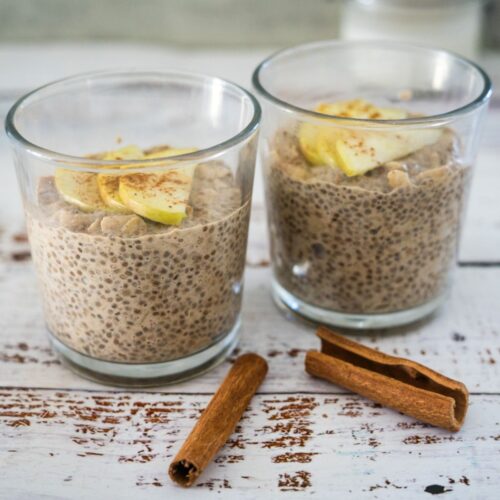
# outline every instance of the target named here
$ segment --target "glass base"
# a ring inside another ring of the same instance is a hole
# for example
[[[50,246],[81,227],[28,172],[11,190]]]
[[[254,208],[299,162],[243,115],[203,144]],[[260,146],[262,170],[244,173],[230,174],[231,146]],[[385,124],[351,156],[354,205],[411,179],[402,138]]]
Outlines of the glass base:
[[[433,313],[445,300],[447,294],[442,294],[433,300],[414,308],[389,313],[375,314],[354,314],[339,312],[311,305],[296,297],[285,289],[273,278],[272,283],[272,293],[274,301],[280,309],[290,310],[295,313],[309,320],[326,325],[346,328],[358,330],[373,329],[378,329],[401,326],[417,321]]]
[[[71,370],[88,379],[109,385],[127,387],[149,387],[175,383],[189,379],[199,375],[218,365],[231,353],[238,343],[240,326],[239,318],[232,330],[224,337],[208,347],[189,356],[165,362],[139,364],[131,363],[123,363],[100,360],[80,353],[68,347],[49,332],[50,341],[62,360]]]

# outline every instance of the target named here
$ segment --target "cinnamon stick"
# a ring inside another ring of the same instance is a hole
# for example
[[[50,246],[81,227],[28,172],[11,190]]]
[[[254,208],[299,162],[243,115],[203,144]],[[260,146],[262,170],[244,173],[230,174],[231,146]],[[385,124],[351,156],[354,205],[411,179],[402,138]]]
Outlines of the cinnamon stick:
[[[188,487],[194,483],[217,452],[224,444],[233,431],[253,396],[265,377],[268,369],[266,361],[255,353],[248,353],[237,358],[231,369],[172,462],[168,471],[170,478],[181,486]]]
[[[462,425],[466,414],[468,403],[468,391],[464,384],[444,376],[414,361],[385,354],[364,346],[337,334],[323,327],[319,327],[317,333],[321,340],[321,352],[309,351],[306,356],[305,365],[306,371],[313,376],[327,380],[379,403],[422,421],[452,431],[458,431]]]

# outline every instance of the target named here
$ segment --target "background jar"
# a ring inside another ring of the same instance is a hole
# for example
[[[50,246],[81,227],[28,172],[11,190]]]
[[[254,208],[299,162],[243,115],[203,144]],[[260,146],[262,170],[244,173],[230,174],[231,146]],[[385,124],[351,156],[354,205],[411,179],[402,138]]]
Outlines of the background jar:
[[[390,40],[410,42],[456,51],[464,56],[473,58],[478,55],[482,35],[481,31],[484,1],[479,0],[344,0],[340,29],[340,38],[347,40]]]
[[[264,170],[273,271],[273,294],[277,302],[311,319],[328,324],[357,328],[375,328],[408,323],[428,314],[437,308],[445,296],[454,262],[472,166],[476,155],[480,126],[491,91],[489,77],[473,63],[444,51],[388,42],[341,42],[329,41],[304,45],[282,51],[264,61],[254,72],[253,83],[265,102],[261,146],[261,158]],[[439,130],[435,148],[426,149],[411,158],[411,164],[404,158],[394,168],[404,170],[410,176],[408,186],[391,186],[386,179],[405,176],[389,174],[385,166],[358,178],[347,178],[325,164],[312,167],[299,144],[298,136],[304,125],[343,133],[375,136],[382,139],[399,134],[403,137],[428,136]],[[401,108],[413,113],[404,119],[380,120],[333,117],[315,111],[316,105],[362,98],[384,108]]]

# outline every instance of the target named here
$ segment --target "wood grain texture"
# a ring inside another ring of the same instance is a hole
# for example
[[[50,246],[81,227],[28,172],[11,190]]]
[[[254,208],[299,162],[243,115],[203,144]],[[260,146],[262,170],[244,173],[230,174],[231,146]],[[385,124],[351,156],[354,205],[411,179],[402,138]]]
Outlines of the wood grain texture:
[[[346,495],[351,492],[357,498],[414,498],[429,485],[438,484],[464,498],[486,498],[498,480],[500,429],[499,425],[500,399],[488,396],[472,396],[469,418],[460,434],[453,434],[422,424],[356,396],[344,395],[262,395],[254,397],[234,435],[209,466],[193,490],[187,491],[172,484],[167,477],[165,468],[189,432],[193,423],[209,400],[209,396],[152,393],[100,392],[37,390],[0,391],[0,458],[4,465],[0,479],[0,490],[7,498],[45,496],[63,498],[102,498],[102,492],[109,491],[116,498],[194,498],[221,498],[253,498],[302,498],[297,492],[324,498],[321,493]]]

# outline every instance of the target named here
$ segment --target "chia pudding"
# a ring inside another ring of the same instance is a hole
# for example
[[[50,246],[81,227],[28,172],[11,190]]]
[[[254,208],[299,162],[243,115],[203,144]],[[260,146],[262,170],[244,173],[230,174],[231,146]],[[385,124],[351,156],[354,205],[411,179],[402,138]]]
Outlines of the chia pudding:
[[[361,175],[348,177],[340,168],[311,165],[303,155],[295,126],[278,130],[272,140],[266,162],[268,213],[274,276],[280,285],[296,297],[311,305],[339,312],[364,314],[393,312],[419,306],[439,297],[446,288],[449,269],[454,260],[459,232],[460,221],[470,169],[460,162],[459,140],[451,130],[446,129],[435,143],[427,145],[396,161],[389,161]]]
[[[122,214],[97,211],[86,213],[63,199],[55,185],[54,176],[39,179],[37,207],[27,206],[27,223],[33,257],[41,288],[46,321],[50,332],[62,343],[79,352],[102,360],[126,363],[162,362],[184,357],[207,347],[231,331],[237,322],[240,310],[248,224],[250,207],[229,167],[217,162],[208,162],[195,167],[189,201],[190,213],[178,226],[157,223],[132,213]]]

